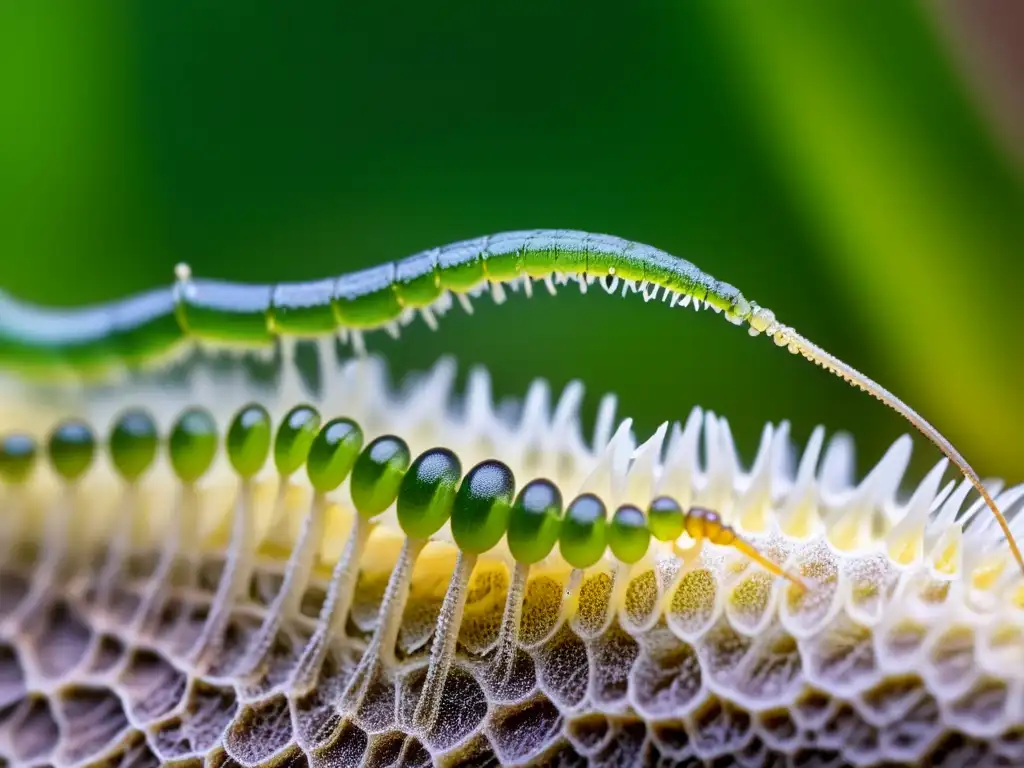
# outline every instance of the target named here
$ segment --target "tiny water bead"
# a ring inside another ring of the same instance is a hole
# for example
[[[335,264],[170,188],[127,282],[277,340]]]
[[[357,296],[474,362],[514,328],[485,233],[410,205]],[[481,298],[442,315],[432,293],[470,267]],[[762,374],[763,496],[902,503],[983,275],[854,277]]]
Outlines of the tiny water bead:
[[[634,564],[644,557],[649,546],[651,534],[643,513],[640,509],[632,505],[623,505],[616,510],[611,521],[607,534],[609,547],[617,559],[627,564]]]
[[[109,448],[112,462],[122,478],[130,482],[137,480],[149,469],[155,459],[158,447],[159,437],[157,424],[148,411],[133,408],[122,412],[115,422],[109,437]]]
[[[209,469],[215,458],[218,446],[218,433],[216,423],[210,412],[202,408],[189,408],[182,413],[171,430],[169,441],[170,459],[175,472],[184,483],[193,483],[200,479]]]
[[[474,554],[480,554],[494,547],[506,532],[509,516],[515,493],[515,478],[509,467],[500,461],[487,460],[478,464],[469,471],[458,489],[451,512],[451,527],[453,536],[460,549]]]
[[[79,479],[88,469],[96,452],[96,439],[92,428],[83,421],[74,419],[61,422],[50,435],[48,450],[51,463],[55,471],[66,480],[72,481]]]
[[[579,496],[570,503],[562,523],[559,540],[561,553],[564,559],[575,568],[584,569],[596,564],[604,554],[606,546],[606,518],[607,514],[605,504],[594,494],[586,493]]]
[[[384,435],[373,440],[362,452],[357,459],[352,471],[350,486],[352,501],[359,514],[367,518],[375,516],[385,511],[397,498],[402,480],[410,466],[411,454],[408,445],[401,438],[391,435]]]
[[[653,500],[648,508],[647,523],[651,533],[658,541],[667,542],[676,541],[684,530],[684,514],[682,508],[674,499],[666,496],[659,496]]]
[[[438,531],[450,517],[456,491],[462,472],[460,460],[452,451],[444,448],[433,448],[417,457],[402,480],[397,500],[397,517],[402,529],[410,538],[426,539]]]
[[[270,450],[272,426],[270,415],[262,405],[250,404],[242,409],[233,420],[227,435],[226,444],[229,459],[234,469],[244,478],[251,478],[261,470],[267,459]]]
[[[291,476],[305,464],[312,444],[321,425],[321,416],[316,409],[308,405],[300,405],[291,409],[285,417],[277,431],[274,449],[274,461],[279,474],[285,477]]]
[[[507,539],[510,550],[516,561],[529,565],[539,562],[549,555],[558,540],[561,527],[562,497],[557,487],[550,480],[538,479],[530,482],[521,490],[510,512]]]
[[[363,444],[364,435],[360,427],[349,418],[337,418],[326,423],[312,442],[307,459],[307,474],[314,489],[322,493],[333,491],[342,483],[352,470]]]
[[[0,441],[0,479],[9,484],[16,485],[25,482],[34,466],[38,451],[37,444],[31,436],[21,433],[13,433],[4,436]]]

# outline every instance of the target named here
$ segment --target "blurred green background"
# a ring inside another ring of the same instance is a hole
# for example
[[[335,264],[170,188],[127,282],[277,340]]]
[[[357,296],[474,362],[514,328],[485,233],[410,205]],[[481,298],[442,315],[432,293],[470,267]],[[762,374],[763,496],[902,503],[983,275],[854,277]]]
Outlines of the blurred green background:
[[[339,273],[466,237],[514,228],[575,227],[640,240],[692,259],[907,399],[957,443],[982,474],[1024,479],[1024,359],[1019,334],[1024,278],[1024,189],[1018,152],[1004,119],[1013,90],[986,87],[998,79],[984,30],[1003,27],[982,2],[958,17],[946,4],[907,2],[779,5],[760,2],[630,2],[409,3],[149,2],[60,3],[24,0],[0,5],[0,286],[30,300],[58,305],[101,301],[170,281],[174,263],[186,259],[197,275],[256,281],[295,280]],[[577,377],[587,383],[591,409],[601,393],[614,390],[643,433],[699,404],[729,416],[739,444],[751,455],[764,421],[790,419],[801,441],[817,423],[857,434],[862,468],[908,427],[875,401],[712,316],[565,290],[556,301],[544,296],[448,317],[438,335],[417,322],[398,343],[375,335],[370,346],[389,355],[398,373],[425,365],[445,351],[490,368],[498,394],[517,394],[538,374],[560,386]],[[914,455],[917,472],[935,462],[938,453],[920,441]]]

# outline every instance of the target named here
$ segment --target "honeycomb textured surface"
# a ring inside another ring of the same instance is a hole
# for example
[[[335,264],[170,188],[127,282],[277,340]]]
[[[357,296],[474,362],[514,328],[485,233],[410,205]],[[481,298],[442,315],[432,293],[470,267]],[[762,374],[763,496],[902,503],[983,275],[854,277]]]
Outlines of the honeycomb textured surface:
[[[981,646],[1001,639],[970,623],[936,619],[951,593],[936,581],[901,579],[877,558],[839,558],[820,543],[807,543],[796,556],[813,565],[820,587],[807,598],[772,589],[764,572],[729,573],[725,555],[706,555],[684,574],[673,558],[630,573],[594,568],[575,586],[567,570],[541,569],[529,580],[514,674],[508,683],[494,680],[493,657],[509,575],[502,561],[480,561],[470,588],[456,662],[446,682],[438,719],[426,734],[409,726],[440,605],[435,586],[414,578],[394,662],[381,669],[356,708],[339,710],[337,703],[372,631],[383,584],[362,579],[345,636],[338,637],[312,691],[297,694],[287,683],[303,647],[313,632],[325,585],[315,582],[306,592],[300,614],[280,625],[268,666],[252,676],[235,673],[282,580],[269,562],[255,573],[246,599],[235,605],[219,652],[201,665],[188,654],[203,625],[224,563],[209,557],[178,574],[159,615],[139,621],[156,558],[132,558],[129,577],[101,596],[97,568],[81,563],[36,611],[18,615],[46,564],[28,561],[3,573],[0,612],[0,754],[12,765],[156,765],[160,764],[378,766],[419,765],[761,765],[830,766],[903,763],[953,766],[1024,765],[1024,695],[1020,684],[986,661]],[[916,606],[894,622],[858,621],[892,599]],[[889,594],[865,595],[864,573],[883,579]]]

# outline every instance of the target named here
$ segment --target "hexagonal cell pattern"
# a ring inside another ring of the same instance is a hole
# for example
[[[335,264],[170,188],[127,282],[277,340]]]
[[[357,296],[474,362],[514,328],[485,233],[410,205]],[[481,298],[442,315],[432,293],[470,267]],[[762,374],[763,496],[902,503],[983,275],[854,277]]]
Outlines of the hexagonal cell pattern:
[[[313,682],[299,690],[292,674],[316,627],[315,611],[297,610],[278,624],[263,665],[245,665],[249,647],[275,601],[255,588],[235,605],[217,658],[203,660],[182,637],[195,638],[188,622],[203,622],[218,585],[215,578],[184,582],[166,594],[165,610],[151,621],[117,614],[130,604],[142,611],[148,587],[145,577],[125,584],[117,600],[99,601],[87,568],[42,603],[29,622],[18,611],[18,599],[6,601],[0,625],[0,762],[10,765],[223,765],[424,766],[431,765],[658,766],[681,765],[803,766],[922,764],[945,766],[1013,766],[1024,760],[1024,690],[1019,680],[982,667],[977,654],[978,629],[968,621],[938,621],[920,611],[907,619],[915,629],[913,642],[899,640],[906,627],[862,624],[853,611],[792,599],[752,632],[747,611],[729,612],[730,601],[763,602],[758,582],[726,589],[715,568],[639,570],[622,586],[614,583],[622,574],[594,573],[577,580],[574,604],[570,574],[539,570],[529,582],[512,680],[496,686],[493,671],[509,575],[498,559],[477,570],[469,587],[467,609],[435,719],[427,728],[413,724],[440,608],[438,590],[419,583],[403,613],[408,623],[353,699],[350,684],[370,646],[384,589],[369,579],[343,634],[334,638]],[[280,588],[281,576],[265,563],[252,580],[265,589]],[[315,578],[304,598],[322,604],[326,583]],[[16,577],[30,585],[36,573],[26,564]],[[820,558],[824,549],[811,547],[807,555]]]

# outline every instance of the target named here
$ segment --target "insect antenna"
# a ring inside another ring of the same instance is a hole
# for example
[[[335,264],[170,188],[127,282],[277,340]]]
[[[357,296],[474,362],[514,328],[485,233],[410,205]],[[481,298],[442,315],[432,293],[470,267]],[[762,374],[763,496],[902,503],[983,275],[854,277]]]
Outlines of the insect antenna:
[[[855,387],[871,395],[903,417],[940,450],[961,472],[973,486],[995,517],[1005,537],[1020,570],[1024,573],[1024,558],[1007,520],[973,468],[947,438],[912,408],[895,395],[867,376],[829,353],[788,326],[777,323],[771,311],[758,307],[753,312],[750,319],[752,331],[764,332],[772,336],[777,345],[786,347],[795,354],[799,354]]]

